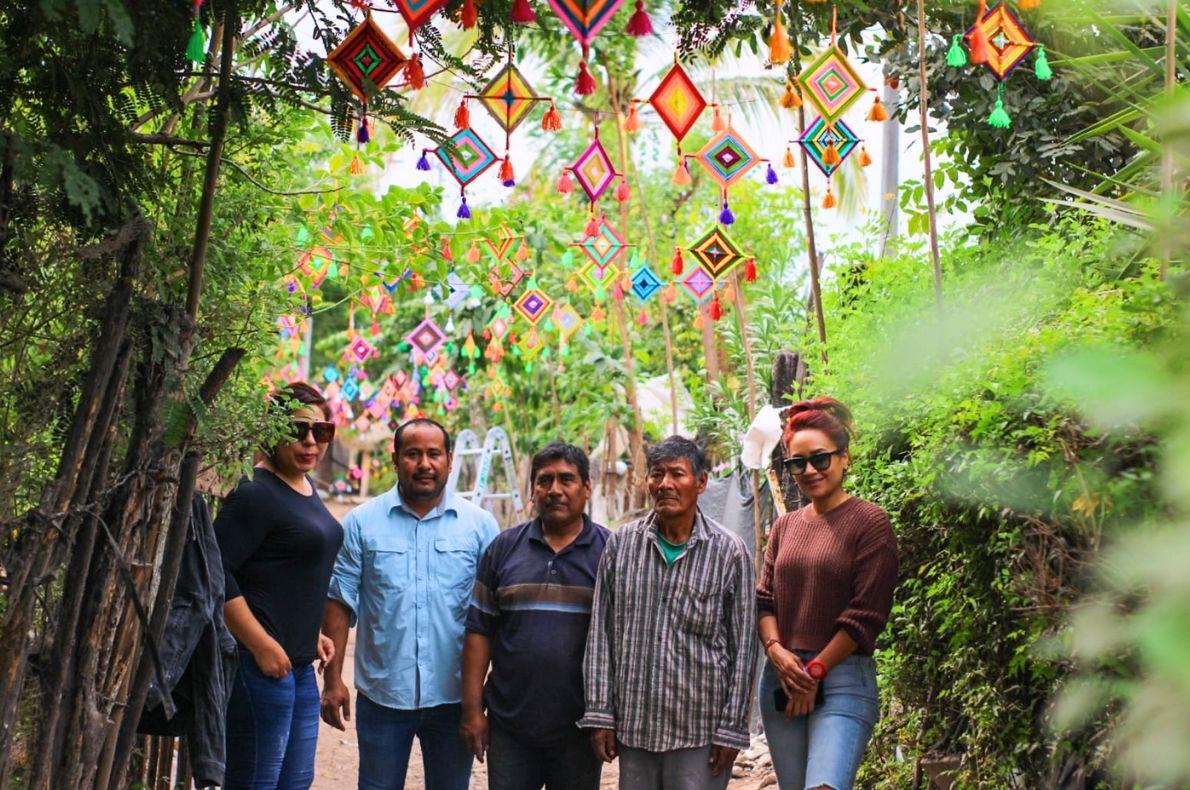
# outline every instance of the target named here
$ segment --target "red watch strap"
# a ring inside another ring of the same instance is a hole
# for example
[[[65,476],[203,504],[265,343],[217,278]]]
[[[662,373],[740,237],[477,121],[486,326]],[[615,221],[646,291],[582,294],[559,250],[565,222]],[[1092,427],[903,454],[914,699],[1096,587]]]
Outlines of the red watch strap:
[[[823,662],[816,658],[806,664],[806,671],[814,680],[823,680],[827,675],[827,667]]]

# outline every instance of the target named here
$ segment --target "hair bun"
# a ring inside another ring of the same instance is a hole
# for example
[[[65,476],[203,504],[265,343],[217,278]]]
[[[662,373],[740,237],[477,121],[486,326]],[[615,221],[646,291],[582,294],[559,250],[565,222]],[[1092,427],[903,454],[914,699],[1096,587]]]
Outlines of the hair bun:
[[[819,396],[797,402],[788,407],[785,417],[789,420],[802,413],[819,412],[826,414],[838,421],[849,437],[854,437],[856,433],[852,414],[849,408],[839,400],[829,396]]]

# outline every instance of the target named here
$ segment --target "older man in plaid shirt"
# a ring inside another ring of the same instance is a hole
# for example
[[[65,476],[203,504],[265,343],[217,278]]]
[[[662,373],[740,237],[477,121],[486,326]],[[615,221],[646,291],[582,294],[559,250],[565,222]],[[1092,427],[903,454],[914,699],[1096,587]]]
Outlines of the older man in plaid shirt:
[[[653,446],[647,454],[648,486],[654,509],[642,519],[619,528],[608,540],[599,568],[584,664],[586,711],[578,726],[591,730],[592,747],[605,762],[620,757],[620,790],[699,790],[726,787],[737,751],[749,744],[749,709],[757,657],[754,599],[754,568],[743,541],[703,515],[697,505],[698,495],[705,489],[709,470],[705,454],[696,443],[675,435]]]

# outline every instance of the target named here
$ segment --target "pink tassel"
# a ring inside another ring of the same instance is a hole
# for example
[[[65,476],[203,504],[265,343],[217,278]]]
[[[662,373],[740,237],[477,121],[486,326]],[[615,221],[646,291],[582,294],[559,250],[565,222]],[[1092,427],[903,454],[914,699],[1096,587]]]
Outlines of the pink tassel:
[[[622,176],[620,182],[617,188],[615,194],[616,199],[621,202],[629,200],[630,194],[630,189],[625,179]]]
[[[635,7],[635,11],[632,15],[626,27],[626,32],[633,37],[642,37],[652,35],[654,31],[650,18],[644,8],[643,0],[636,0]]]
[[[592,94],[596,91],[597,87],[596,83],[590,71],[585,59],[580,62],[580,70],[576,82],[575,92],[579,95],[588,95]]]
[[[574,185],[571,179],[568,171],[564,170],[557,183],[556,189],[559,194],[570,194],[574,189]]]
[[[530,24],[536,22],[537,18],[535,13],[527,0],[514,0],[510,13],[510,18],[513,23],[520,24]]]

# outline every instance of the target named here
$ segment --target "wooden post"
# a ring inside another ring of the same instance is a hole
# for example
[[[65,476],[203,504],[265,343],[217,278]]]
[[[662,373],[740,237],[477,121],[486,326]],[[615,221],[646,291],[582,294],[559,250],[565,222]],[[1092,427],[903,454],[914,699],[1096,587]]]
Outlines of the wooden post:
[[[734,271],[731,276],[731,282],[735,296],[735,310],[744,356],[747,387],[747,404],[750,423],[755,420],[757,411],[757,392],[746,313],[746,301],[738,274]],[[753,470],[749,474],[753,497],[754,538],[755,542],[754,559],[755,571],[759,577],[763,563],[764,528],[762,522],[759,498],[760,492],[758,472]]]
[[[1168,0],[1165,37],[1165,64],[1164,86],[1167,97],[1172,97],[1176,89],[1177,80],[1176,71],[1177,0]],[[1161,197],[1172,205],[1174,197],[1174,149],[1172,143],[1167,139],[1162,141],[1161,178]],[[1168,265],[1173,255],[1172,244],[1168,237],[1163,246],[1163,253],[1161,257],[1159,274],[1161,281],[1166,279]]]
[[[818,339],[822,346],[822,356],[824,367],[827,361],[825,318],[821,299],[819,261],[816,246],[812,210],[810,199],[809,170],[807,157],[804,150],[799,150],[799,161],[802,186],[803,217],[805,225],[812,298],[813,298]],[[793,60],[795,72],[801,72],[799,37],[795,28],[793,32]],[[806,130],[804,106],[798,106],[797,119],[799,138]]]
[[[932,174],[932,167],[928,121],[928,106],[929,94],[927,69],[924,0],[917,0],[919,78],[920,82],[919,110],[920,116],[920,131],[923,148],[923,177],[928,213],[930,246],[933,268],[935,296],[938,307],[943,307],[942,278]]]

